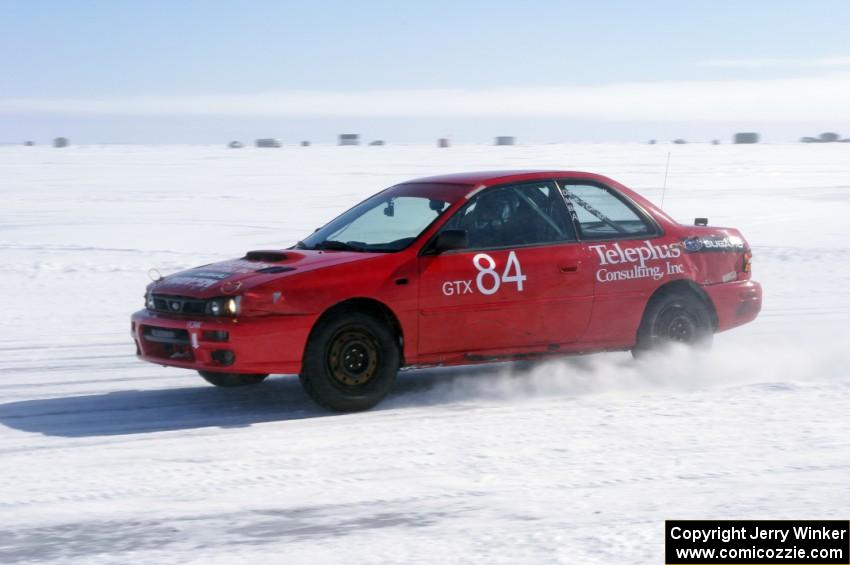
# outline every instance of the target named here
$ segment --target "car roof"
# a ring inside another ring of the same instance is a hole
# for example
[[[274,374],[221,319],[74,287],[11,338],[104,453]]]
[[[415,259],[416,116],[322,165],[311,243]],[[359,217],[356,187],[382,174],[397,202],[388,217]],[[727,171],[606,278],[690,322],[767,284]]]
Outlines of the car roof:
[[[488,186],[510,182],[519,182],[527,180],[533,180],[563,177],[576,177],[594,179],[604,182],[611,182],[608,178],[592,173],[580,171],[550,170],[503,170],[501,171],[482,171],[466,172],[425,177],[407,181],[401,184],[419,183],[464,185],[473,187]]]
[[[482,188],[508,183],[515,183],[545,179],[571,179],[593,181],[615,189],[635,201],[646,209],[656,218],[662,217],[665,221],[676,224],[675,220],[651,202],[639,194],[618,182],[606,176],[585,171],[567,170],[532,169],[525,170],[478,171],[449,174],[420,178],[404,182],[395,187],[399,188],[407,186],[412,190],[416,184],[432,184],[432,190],[438,190],[441,197],[447,200],[457,200],[468,196]]]

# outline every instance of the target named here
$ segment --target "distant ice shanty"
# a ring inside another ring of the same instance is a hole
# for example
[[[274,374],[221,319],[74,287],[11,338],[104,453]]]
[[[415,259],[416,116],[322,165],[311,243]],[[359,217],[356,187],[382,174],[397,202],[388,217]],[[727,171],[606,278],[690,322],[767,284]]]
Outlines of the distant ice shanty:
[[[63,137],[58,137],[53,140],[53,147],[58,148],[63,148],[68,146],[69,145],[69,141],[67,138]]]
[[[687,140],[686,140],[682,138],[677,138],[672,141],[673,144],[686,144],[688,143]]]
[[[437,144],[438,148],[446,148],[450,147],[450,142],[448,138],[440,138],[437,140]]]
[[[311,145],[310,141],[306,140],[304,140],[300,142],[300,146],[303,147],[308,147]]]
[[[385,145],[385,141],[383,140],[374,140],[369,143],[370,146],[383,146]]]
[[[339,145],[341,146],[345,145],[346,146],[359,145],[360,143],[359,134],[339,134]]]
[[[25,140],[24,145],[30,147],[35,145],[35,142],[33,141],[26,141]]]
[[[281,143],[279,140],[272,138],[263,138],[255,140],[255,146],[259,148],[277,148],[281,147]]]
[[[816,137],[802,137],[799,142],[806,143],[822,143],[845,142],[850,142],[850,139],[842,139],[838,133],[830,132],[825,132]]]
[[[515,145],[515,136],[496,136],[494,144],[498,146],[510,146]]]
[[[733,139],[733,144],[754,144],[759,143],[760,137],[758,133],[754,132],[740,132],[734,134]]]
[[[245,146],[239,141],[234,140],[228,143],[228,147],[231,148],[242,148]]]

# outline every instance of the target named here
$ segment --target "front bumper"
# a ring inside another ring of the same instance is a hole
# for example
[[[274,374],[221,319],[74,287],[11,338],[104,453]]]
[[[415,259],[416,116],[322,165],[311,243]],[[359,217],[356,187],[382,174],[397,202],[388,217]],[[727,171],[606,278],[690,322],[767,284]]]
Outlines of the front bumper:
[[[748,280],[705,286],[703,288],[713,302],[717,316],[717,326],[716,331],[724,331],[749,322],[756,318],[762,308],[762,288],[760,284],[754,281]]]
[[[315,317],[306,315],[272,316],[259,318],[219,319],[171,317],[141,309],[131,316],[131,332],[136,344],[138,357],[152,363],[198,370],[243,373],[262,373],[291,374],[300,372],[303,353]]]

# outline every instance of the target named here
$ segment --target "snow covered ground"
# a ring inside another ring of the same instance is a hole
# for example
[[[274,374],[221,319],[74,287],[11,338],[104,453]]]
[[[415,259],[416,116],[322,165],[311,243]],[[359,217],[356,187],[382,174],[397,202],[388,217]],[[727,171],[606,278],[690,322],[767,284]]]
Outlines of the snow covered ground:
[[[664,518],[848,518],[850,488],[850,145],[671,146],[574,144],[508,147],[323,147],[268,149],[169,146],[0,147],[0,290],[0,562],[111,563],[331,563],[335,562],[660,563]],[[673,152],[664,207],[684,223],[699,215],[741,229],[755,249],[754,275],[765,287],[765,309],[756,323],[718,336],[713,353],[678,352],[637,363],[625,354],[608,354],[536,365],[514,364],[404,372],[390,398],[368,414],[331,415],[312,406],[293,377],[277,377],[252,390],[217,390],[191,372],[138,363],[129,334],[129,314],[140,307],[149,267],[169,271],[239,255],[249,249],[287,246],[361,198],[398,181],[429,174],[466,170],[550,167],[590,170],[610,175],[659,202],[667,152]]]

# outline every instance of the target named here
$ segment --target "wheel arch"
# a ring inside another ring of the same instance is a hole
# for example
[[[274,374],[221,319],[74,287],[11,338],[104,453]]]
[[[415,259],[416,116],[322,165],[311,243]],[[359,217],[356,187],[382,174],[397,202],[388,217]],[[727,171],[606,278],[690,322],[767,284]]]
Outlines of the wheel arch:
[[[402,326],[394,311],[384,303],[374,298],[362,297],[354,297],[337,303],[329,307],[317,318],[310,331],[305,346],[305,350],[320,323],[333,316],[342,315],[346,312],[361,312],[370,314],[387,324],[396,337],[402,364],[404,364],[404,334]]]
[[[646,302],[641,318],[640,326],[637,331],[642,327],[646,318],[646,314],[650,306],[654,301],[667,294],[673,292],[680,292],[690,294],[699,300],[708,310],[710,317],[713,331],[716,331],[718,324],[718,318],[715,306],[708,294],[703,289],[703,288],[691,280],[687,279],[678,279],[666,283],[658,287]]]

